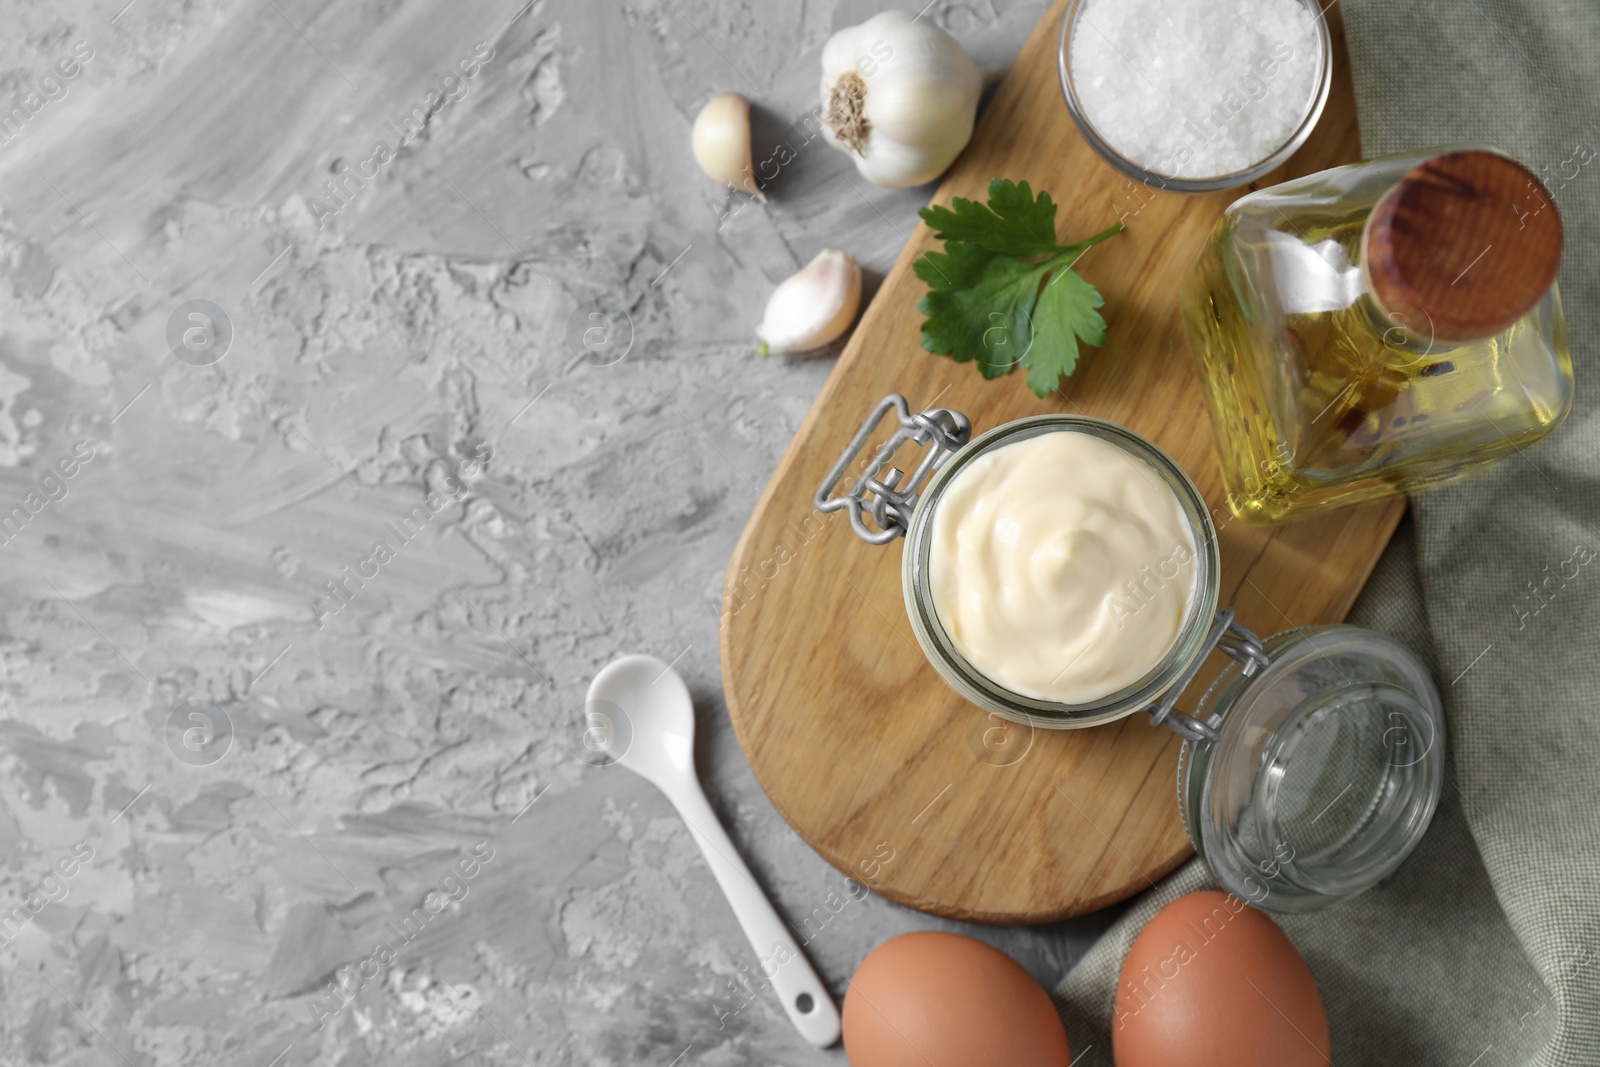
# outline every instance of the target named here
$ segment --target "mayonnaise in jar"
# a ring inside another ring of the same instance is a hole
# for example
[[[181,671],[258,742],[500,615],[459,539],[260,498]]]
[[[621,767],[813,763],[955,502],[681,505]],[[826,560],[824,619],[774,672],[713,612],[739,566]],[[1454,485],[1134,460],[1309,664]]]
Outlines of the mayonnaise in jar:
[[[1137,683],[1162,661],[1179,636],[1197,591],[1194,531],[1175,493],[1150,465],[1097,435],[1065,429],[1039,434],[992,449],[963,466],[944,489],[935,512],[928,564],[931,596],[940,623],[970,665],[998,685],[1024,696],[1071,705],[1087,705]]]

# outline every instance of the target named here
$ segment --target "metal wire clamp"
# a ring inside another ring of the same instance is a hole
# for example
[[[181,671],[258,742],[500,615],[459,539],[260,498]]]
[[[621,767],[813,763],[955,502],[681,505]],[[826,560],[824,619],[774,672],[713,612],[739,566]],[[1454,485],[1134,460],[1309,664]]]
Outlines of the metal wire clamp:
[[[852,529],[866,542],[881,546],[905,534],[924,483],[956,452],[970,441],[971,427],[967,416],[945,408],[911,414],[905,397],[892,393],[880,401],[847,446],[816,493],[814,504],[819,511],[832,512],[848,507]],[[874,457],[864,473],[842,496],[829,496],[892,408],[900,425]],[[888,465],[897,450],[907,441],[929,449],[908,480],[901,469],[892,467],[880,479],[875,475]],[[869,515],[877,528],[870,528],[864,520]]]
[[[1260,640],[1255,633],[1236,621],[1232,608],[1218,611],[1206,638],[1205,651],[1195,657],[1187,669],[1148,710],[1151,725],[1165,724],[1189,742],[1205,741],[1214,743],[1220,739],[1217,727],[1221,720],[1215,715],[1205,722],[1176,709],[1176,703],[1208,657],[1210,651],[1218,650],[1240,663],[1243,675],[1252,677],[1269,663],[1269,659]]]

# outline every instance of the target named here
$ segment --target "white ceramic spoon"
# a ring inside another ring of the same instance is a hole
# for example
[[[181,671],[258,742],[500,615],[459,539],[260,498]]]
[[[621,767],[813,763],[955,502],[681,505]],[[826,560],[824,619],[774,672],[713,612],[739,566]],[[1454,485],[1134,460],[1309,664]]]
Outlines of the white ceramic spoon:
[[[841,1017],[829,993],[751,875],[703,794],[693,762],[694,714],[689,694],[680,676],[659,659],[643,655],[629,655],[610,662],[594,679],[587,693],[591,711],[613,704],[626,715],[626,728],[605,730],[603,739],[620,749],[614,761],[656,785],[684,818],[759,959],[767,964],[750,969],[752,976],[767,978],[797,1030],[813,1045],[826,1048],[840,1039]]]

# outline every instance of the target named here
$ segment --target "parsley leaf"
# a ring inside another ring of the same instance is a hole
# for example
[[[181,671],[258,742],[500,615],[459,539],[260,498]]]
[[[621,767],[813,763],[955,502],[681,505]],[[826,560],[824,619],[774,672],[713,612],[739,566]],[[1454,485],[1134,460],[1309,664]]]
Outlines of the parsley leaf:
[[[1040,283],[1049,268],[1004,256],[990,256],[981,274],[970,285],[951,288],[933,287],[917,306],[927,318],[923,326],[922,347],[936,353],[947,354],[960,363],[976,359],[983,377],[992,379],[1011,372],[1034,343],[1034,318]]]
[[[1044,337],[1030,350],[1028,384],[1041,398],[1056,388],[1060,377],[1072,375],[1078,358],[1078,340],[1097,347],[1105,343],[1105,321],[1097,310],[1105,300],[1096,288],[1070,268],[1055,273],[1038,298],[1034,330]]]
[[[922,347],[960,362],[976,361],[984,378],[1000,377],[1020,365],[1028,368],[1028,385],[1042,398],[1076,367],[1079,341],[1098,346],[1105,342],[1105,322],[1097,310],[1104,302],[1101,294],[1070,267],[1084,251],[1121,230],[1121,224],[1075,244],[1057,244],[1054,229],[1056,206],[1046,191],[1035,197],[1027,182],[991,181],[987,206],[956,197],[950,208],[930,206],[919,213],[945,244],[944,252],[925,252],[912,266],[930,290],[918,305],[923,314]]]
[[[996,254],[972,244],[956,242],[948,244],[945,253],[928,252],[913,262],[913,270],[930,288],[946,290],[966,288],[978,284]]]
[[[999,254],[1022,257],[1058,252],[1055,230],[1056,207],[1048,192],[1041,192],[1036,201],[1028,183],[998,179],[991,182],[987,206],[962,198],[953,198],[951,207],[929,206],[919,213],[940,240],[970,242]]]

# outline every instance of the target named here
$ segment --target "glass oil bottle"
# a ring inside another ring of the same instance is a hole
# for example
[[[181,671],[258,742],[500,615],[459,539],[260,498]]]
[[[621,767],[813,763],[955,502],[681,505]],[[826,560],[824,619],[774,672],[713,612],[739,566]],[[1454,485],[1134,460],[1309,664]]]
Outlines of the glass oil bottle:
[[[1556,428],[1572,405],[1573,381],[1566,327],[1555,279],[1563,241],[1559,215],[1547,191],[1529,171],[1493,149],[1456,148],[1401,154],[1334,169],[1249,194],[1226,209],[1181,294],[1182,313],[1207,398],[1231,509],[1242,519],[1270,525],[1372,498],[1434,485],[1520,449]]]

